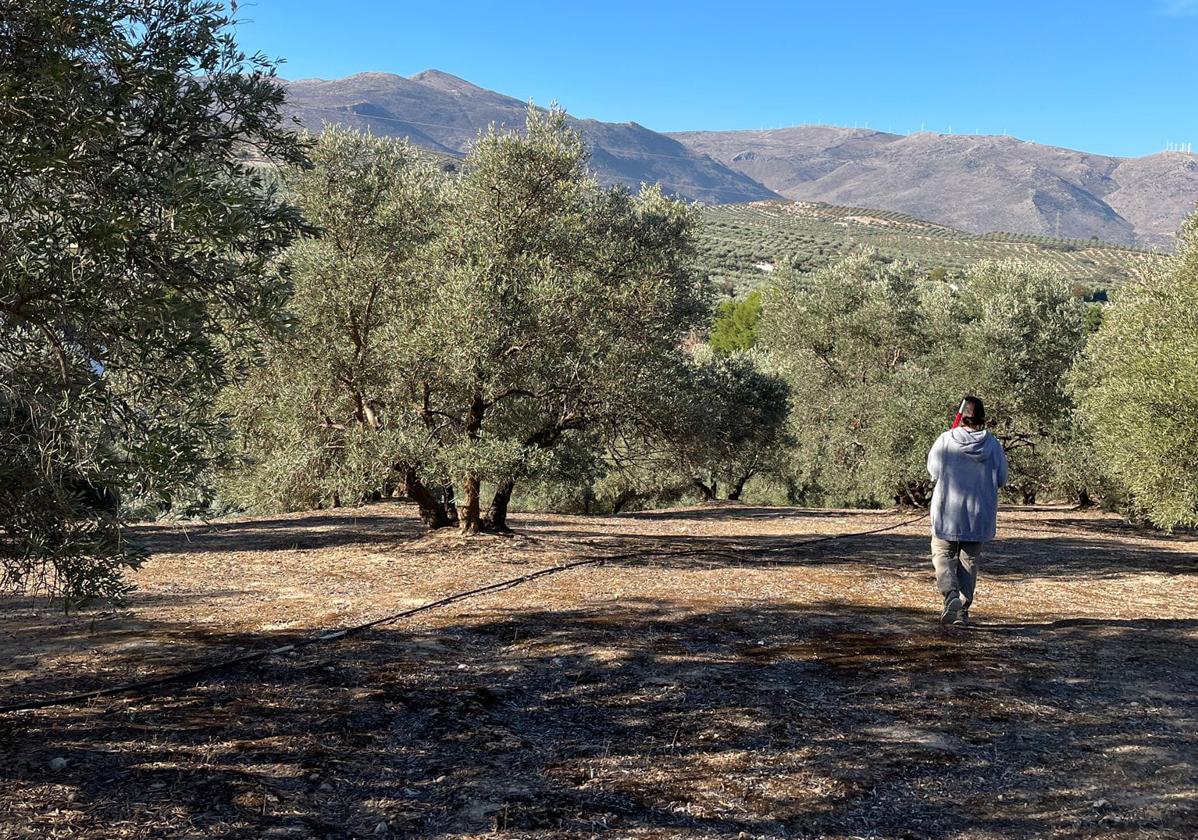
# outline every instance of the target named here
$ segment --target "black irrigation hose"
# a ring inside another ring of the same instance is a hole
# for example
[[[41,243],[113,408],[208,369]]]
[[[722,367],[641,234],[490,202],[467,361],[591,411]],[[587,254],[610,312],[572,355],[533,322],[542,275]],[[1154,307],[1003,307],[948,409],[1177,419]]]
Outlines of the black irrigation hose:
[[[576,568],[643,556],[645,552],[629,552],[589,558],[545,568],[517,577],[456,593],[428,603],[353,626],[325,633],[273,648],[259,651],[149,679],[95,690],[0,706],[0,714],[36,710],[74,704],[127,693],[142,693],[150,689],[174,683],[193,683],[205,676],[275,655],[281,655],[317,644],[359,634],[371,628],[388,624],[469,598],[513,588],[540,578]],[[767,550],[772,552],[796,550],[805,546],[837,539],[865,536],[892,530],[918,521],[927,516],[926,512],[917,517],[888,526],[867,531],[821,537]],[[699,550],[669,553],[671,557],[725,552]]]
[[[71,704],[118,694],[139,692],[170,683],[195,681],[201,677],[239,665],[290,652],[316,644],[358,634],[368,629],[393,622],[475,596],[508,589],[536,579],[577,567],[605,562],[611,558],[603,556],[545,568],[525,575],[454,594],[411,609],[392,614],[357,625],[329,632],[270,649],[263,650],[154,678],[107,688],[16,704],[0,706],[0,713],[40,709]]]

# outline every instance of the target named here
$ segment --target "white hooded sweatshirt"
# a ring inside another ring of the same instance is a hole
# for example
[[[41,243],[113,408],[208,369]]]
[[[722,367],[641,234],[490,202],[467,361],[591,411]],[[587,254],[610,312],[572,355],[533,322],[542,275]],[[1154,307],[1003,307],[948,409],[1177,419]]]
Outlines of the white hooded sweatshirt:
[[[936,483],[931,506],[931,522],[934,536],[949,541],[979,542],[991,540],[995,537],[998,490],[1008,481],[1008,465],[1001,443],[986,430],[975,431],[959,426],[940,435],[928,454],[927,467],[929,474]]]

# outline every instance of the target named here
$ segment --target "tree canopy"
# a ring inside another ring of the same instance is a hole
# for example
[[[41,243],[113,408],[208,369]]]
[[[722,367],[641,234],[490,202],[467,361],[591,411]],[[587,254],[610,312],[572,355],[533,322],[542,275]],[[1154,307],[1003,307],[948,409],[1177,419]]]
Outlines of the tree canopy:
[[[289,175],[297,200],[321,231],[296,245],[287,260],[295,288],[292,332],[269,348],[261,369],[229,397],[240,421],[249,482],[241,481],[242,499],[300,506],[358,498],[395,484],[419,502],[428,525],[446,525],[457,515],[466,530],[506,526],[506,509],[516,480],[534,470],[568,434],[623,421],[655,373],[676,363],[683,337],[707,312],[704,290],[688,269],[693,211],[650,187],[633,196],[623,189],[601,189],[586,172],[586,150],[561,113],[530,110],[524,133],[486,132],[454,175],[439,174],[403,143],[330,130],[316,141],[314,172]],[[496,489],[486,512],[481,495],[484,481]],[[278,394],[285,369],[290,397]],[[384,217],[397,228],[379,232]]]
[[[1198,526],[1198,439],[1193,420],[1198,412],[1198,250],[1198,213],[1183,225],[1177,251],[1166,271],[1118,290],[1087,347],[1075,378],[1086,431],[1091,435],[1101,468],[1128,496],[1133,508],[1161,527]]]
[[[926,454],[963,393],[983,395],[995,421],[993,429],[1008,448],[1019,451],[1011,466],[1028,496],[1054,487],[1060,473],[1053,459],[1073,427],[1066,377],[1085,336],[1085,305],[1071,296],[1067,282],[1039,268],[1013,262],[981,262],[952,282],[930,279],[912,265],[885,261],[863,253],[806,276],[782,275],[767,295],[761,329],[762,343],[793,388],[791,430],[798,443],[793,455],[795,483],[808,498],[840,504],[884,504],[898,499],[921,504],[930,489],[924,463]]]
[[[0,26],[0,560],[5,584],[61,592],[74,601],[93,594],[120,594],[120,569],[140,556],[123,529],[123,511],[140,504],[168,505],[195,482],[220,431],[211,413],[211,398],[228,380],[230,362],[276,321],[285,288],[269,264],[301,228],[299,216],[248,158],[299,165],[304,151],[281,121],[282,92],[270,62],[240,52],[232,35],[232,20],[218,3],[193,0],[31,0],[6,7]]]

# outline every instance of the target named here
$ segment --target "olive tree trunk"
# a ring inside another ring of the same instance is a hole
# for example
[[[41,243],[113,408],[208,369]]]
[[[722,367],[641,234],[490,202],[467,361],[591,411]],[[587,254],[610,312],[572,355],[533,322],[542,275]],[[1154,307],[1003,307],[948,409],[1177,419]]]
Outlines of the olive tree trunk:
[[[465,499],[464,504],[459,510],[460,517],[459,528],[464,534],[477,534],[482,530],[480,496],[481,482],[477,473],[471,472],[466,475],[463,485]]]
[[[499,531],[509,531],[507,517],[511,499],[519,476],[513,475],[504,479],[497,487],[486,515],[485,524],[487,528]],[[525,447],[535,447],[545,450],[553,449],[566,431],[584,428],[585,421],[578,417],[570,417],[548,425],[527,437],[524,441]]]
[[[459,511],[460,516],[459,527],[464,534],[477,534],[482,530],[480,495],[481,491],[481,478],[477,471],[471,469],[466,475],[463,484],[464,504]],[[476,442],[480,439],[480,432],[486,410],[486,403],[481,392],[476,391],[472,399],[466,422],[466,431],[471,441]]]
[[[728,494],[728,499],[732,501],[739,501],[743,492],[745,485],[751,476],[747,474],[738,479],[732,487]]]
[[[451,524],[446,514],[445,508],[421,481],[415,468],[411,466],[404,466],[402,469],[404,494],[418,505],[420,517],[425,526],[431,530],[446,527]]]
[[[486,526],[490,529],[501,531],[511,530],[507,524],[507,515],[516,482],[514,478],[509,477],[498,485],[486,515]]]

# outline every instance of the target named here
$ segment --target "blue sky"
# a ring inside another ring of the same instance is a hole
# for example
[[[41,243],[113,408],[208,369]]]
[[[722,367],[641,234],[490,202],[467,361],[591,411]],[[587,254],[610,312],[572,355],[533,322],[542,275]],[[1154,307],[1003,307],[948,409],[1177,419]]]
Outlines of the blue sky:
[[[611,121],[635,121],[656,130],[763,128],[813,122],[862,126],[898,132],[1008,133],[1024,139],[1108,154],[1139,155],[1161,151],[1167,142],[1198,144],[1198,0],[1038,0],[877,1],[692,3],[613,0],[606,2],[383,2],[379,0],[251,0],[239,6],[241,46],[287,60],[280,72],[285,78],[334,78],[371,69],[409,75],[432,67],[492,89],[544,105],[555,99],[575,115]]]

